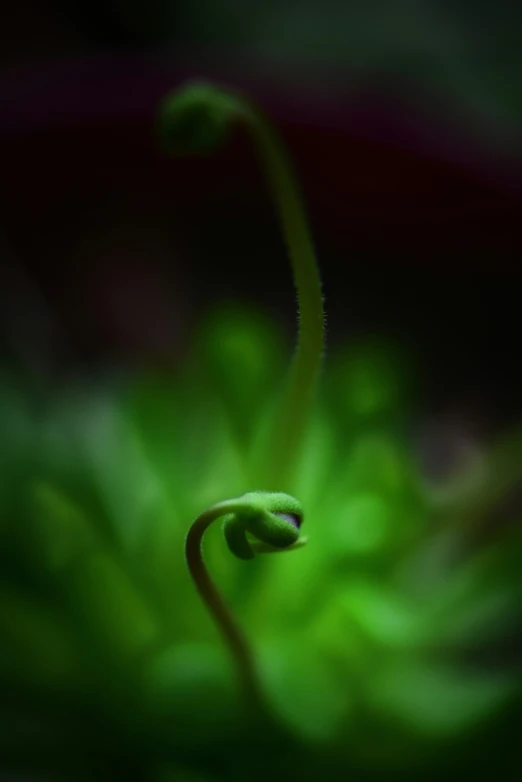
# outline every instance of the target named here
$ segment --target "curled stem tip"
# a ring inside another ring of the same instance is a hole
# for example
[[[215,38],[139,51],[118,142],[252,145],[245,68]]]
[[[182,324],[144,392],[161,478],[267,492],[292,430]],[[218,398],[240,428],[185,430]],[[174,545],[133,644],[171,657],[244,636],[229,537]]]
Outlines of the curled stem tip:
[[[166,97],[161,105],[159,115],[159,134],[165,148],[170,154],[183,154],[207,151],[225,141],[231,123],[238,121],[249,130],[264,166],[275,203],[288,250],[297,291],[299,308],[299,330],[298,341],[290,376],[273,423],[271,438],[263,458],[264,472],[267,487],[286,487],[290,481],[294,462],[305,428],[320,372],[324,352],[325,336],[323,301],[318,267],[296,178],[284,145],[277,131],[266,115],[249,99],[232,90],[205,83],[191,83]]]
[[[302,519],[302,510],[298,501],[288,495],[279,493],[251,492],[238,498],[218,503],[205,511],[194,521],[187,535],[185,551],[188,568],[197,589],[223,636],[234,658],[247,700],[252,705],[264,711],[264,700],[252,652],[246,639],[209,575],[204,562],[202,548],[202,539],[205,532],[214,521],[222,518],[225,537],[229,548],[234,555],[242,559],[252,559],[256,553],[267,553],[291,549],[303,545],[305,540],[299,536]]]
[[[218,146],[225,141],[230,124],[242,113],[240,101],[230,92],[219,89],[211,84],[193,82],[166,96],[160,104],[158,123],[158,134],[165,150],[168,154],[179,155],[209,151]]]

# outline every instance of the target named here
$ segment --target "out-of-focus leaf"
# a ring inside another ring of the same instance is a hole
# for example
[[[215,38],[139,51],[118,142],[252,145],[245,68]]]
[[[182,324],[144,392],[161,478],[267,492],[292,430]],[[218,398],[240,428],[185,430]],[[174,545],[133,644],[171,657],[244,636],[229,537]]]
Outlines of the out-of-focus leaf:
[[[146,676],[144,696],[153,713],[161,715],[164,731],[171,735],[176,744],[199,746],[203,735],[211,745],[233,737],[240,704],[235,678],[226,658],[226,653],[212,645],[186,642],[165,648],[151,663]]]
[[[514,691],[517,687],[517,677],[511,674],[471,673],[427,661],[421,665],[409,659],[395,663],[391,661],[383,664],[381,669],[373,673],[370,686],[370,699],[375,708],[405,724],[414,732],[431,736],[447,736],[467,729],[481,722],[492,718],[496,712],[512,699]]]
[[[25,596],[13,591],[7,591],[4,587],[0,592],[0,634],[2,638],[0,650],[0,677],[5,681],[20,680],[25,683],[29,682],[37,687],[70,687],[78,676],[82,676],[82,659],[77,640],[70,631],[63,617],[49,609],[45,604],[33,602]]]
[[[311,647],[283,637],[278,637],[265,642],[260,650],[264,683],[271,702],[280,716],[290,728],[311,741],[321,741],[335,736],[350,707],[350,692],[331,666]]]
[[[37,516],[34,525],[36,551],[40,559],[40,564],[47,576],[55,579],[62,590],[69,610],[74,612],[75,620],[86,625],[102,645],[131,658],[154,643],[159,634],[157,622],[147,602],[107,544],[101,540],[80,510],[66,497],[51,486],[41,484],[36,487]]]

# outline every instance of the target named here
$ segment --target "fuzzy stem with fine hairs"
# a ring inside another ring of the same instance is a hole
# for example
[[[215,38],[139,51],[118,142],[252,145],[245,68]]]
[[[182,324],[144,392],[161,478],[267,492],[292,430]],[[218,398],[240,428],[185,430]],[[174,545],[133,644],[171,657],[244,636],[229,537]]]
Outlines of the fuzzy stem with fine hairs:
[[[289,377],[272,425],[272,434],[264,460],[267,488],[289,489],[295,458],[302,440],[321,369],[325,345],[325,331],[323,301],[319,271],[300,193],[290,160],[280,136],[266,115],[249,101],[245,101],[245,123],[251,131],[264,164],[278,212],[290,259],[297,293],[299,310],[299,329],[297,345]]]
[[[255,143],[268,178],[289,254],[297,293],[299,310],[299,329],[297,346],[288,380],[275,414],[270,437],[259,471],[267,489],[288,490],[295,462],[305,429],[321,368],[325,343],[324,313],[320,278],[314,250],[297,181],[282,139],[268,117],[249,99],[232,90],[209,84],[194,83],[186,86],[164,100],[160,117],[160,131],[166,148],[175,154],[206,151],[223,141],[232,122],[238,122],[248,129]]]

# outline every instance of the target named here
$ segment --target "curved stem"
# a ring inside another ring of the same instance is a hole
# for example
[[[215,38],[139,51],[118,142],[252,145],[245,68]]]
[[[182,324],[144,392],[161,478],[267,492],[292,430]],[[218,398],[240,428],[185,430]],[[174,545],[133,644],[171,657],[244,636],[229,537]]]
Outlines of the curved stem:
[[[214,521],[227,514],[243,510],[244,506],[240,501],[232,500],[216,504],[204,512],[194,521],[187,535],[185,549],[187,565],[197,590],[214,619],[232,654],[241,680],[241,684],[249,705],[254,706],[257,711],[265,711],[265,703],[251,649],[245,637],[209,575],[204,562],[202,550],[202,539],[205,532]]]
[[[299,310],[299,330],[297,347],[286,389],[276,414],[270,442],[264,459],[268,472],[266,476],[268,489],[288,490],[295,456],[298,451],[318,381],[325,347],[325,330],[323,300],[318,266],[296,178],[283,143],[273,125],[263,112],[245,98],[240,98],[241,115],[251,132],[265,166],[289,253],[297,293]]]

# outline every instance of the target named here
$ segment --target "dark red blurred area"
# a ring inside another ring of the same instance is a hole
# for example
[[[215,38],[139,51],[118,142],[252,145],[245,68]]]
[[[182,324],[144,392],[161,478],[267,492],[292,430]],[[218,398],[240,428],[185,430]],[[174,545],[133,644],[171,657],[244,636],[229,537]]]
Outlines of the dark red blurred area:
[[[95,355],[175,355],[189,343],[191,331],[207,305],[231,297],[270,308],[292,328],[295,320],[290,273],[264,179],[248,139],[237,130],[226,147],[207,157],[167,159],[158,147],[155,131],[155,109],[165,92],[193,76],[201,79],[202,69],[176,68],[159,61],[103,59],[8,72],[0,92],[4,113],[0,147],[3,232],[13,258],[28,270],[80,350]],[[248,90],[275,119],[287,142],[302,184],[321,263],[332,343],[365,333],[382,333],[403,341],[414,353],[434,395],[463,394],[460,403],[481,406],[483,399],[517,411],[520,386],[514,357],[519,341],[517,286],[521,255],[522,173],[514,152],[490,146],[448,110],[425,108],[372,87],[322,95],[317,90],[278,88],[274,80],[218,74],[219,79]]]
[[[516,250],[520,249],[519,228],[522,211],[522,171],[516,162],[467,138],[461,129],[429,126],[429,118],[415,115],[415,109],[375,94],[316,103],[258,87],[259,97],[283,130],[302,180],[316,233],[337,248],[384,261],[390,252],[408,265],[434,262],[442,265],[458,256],[461,263],[482,261],[496,268],[517,265]],[[148,73],[148,89],[142,84],[134,101],[132,83],[124,85],[129,96],[117,96],[124,108],[118,117],[109,109],[106,84],[97,101],[96,79],[103,80],[103,69],[97,70],[81,112],[67,101],[74,85],[67,83],[61,97],[53,95],[54,116],[47,116],[39,95],[39,122],[4,134],[0,154],[7,211],[4,218],[14,237],[30,221],[36,230],[58,211],[67,216],[71,209],[81,211],[103,197],[118,197],[130,191],[144,192],[157,209],[174,209],[183,219],[201,224],[208,211],[228,219],[232,213],[261,211],[267,195],[248,141],[238,134],[225,150],[206,158],[167,161],[158,149],[154,135],[154,114],[158,99],[168,87],[182,80],[177,73],[169,81],[162,72],[156,80]],[[26,107],[17,106],[22,119]]]

